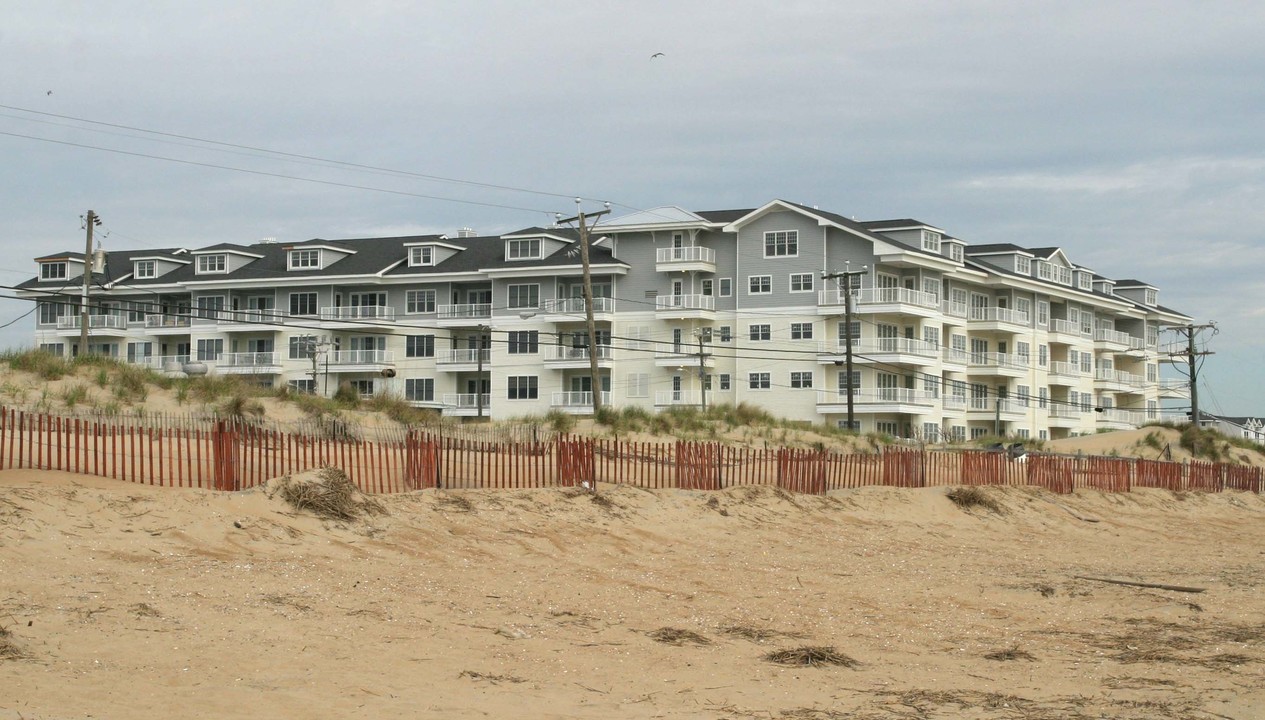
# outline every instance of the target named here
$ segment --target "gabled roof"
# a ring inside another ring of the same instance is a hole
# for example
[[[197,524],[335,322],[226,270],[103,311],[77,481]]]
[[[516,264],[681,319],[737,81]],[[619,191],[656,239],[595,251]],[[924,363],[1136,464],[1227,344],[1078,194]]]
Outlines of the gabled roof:
[[[611,219],[601,224],[622,228],[633,226],[658,226],[680,224],[705,224],[710,221],[697,214],[674,205],[669,205],[638,211]]]
[[[1034,255],[1032,251],[1010,243],[996,243],[994,244],[968,245],[965,249],[966,255],[971,256],[1002,254],[1021,253],[1030,256]]]
[[[939,232],[943,235],[943,231],[936,226],[911,218],[897,219],[866,221],[861,221],[861,224],[870,229],[878,231],[889,231],[903,229],[927,229]]]

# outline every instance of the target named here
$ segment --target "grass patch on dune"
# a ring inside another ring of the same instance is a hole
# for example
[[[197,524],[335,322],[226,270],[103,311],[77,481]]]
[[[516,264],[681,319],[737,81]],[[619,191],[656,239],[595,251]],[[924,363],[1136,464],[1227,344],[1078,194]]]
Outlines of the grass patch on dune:
[[[983,488],[971,486],[952,489],[945,496],[958,507],[967,511],[978,508],[990,511],[1001,515],[1003,510],[999,503]]]

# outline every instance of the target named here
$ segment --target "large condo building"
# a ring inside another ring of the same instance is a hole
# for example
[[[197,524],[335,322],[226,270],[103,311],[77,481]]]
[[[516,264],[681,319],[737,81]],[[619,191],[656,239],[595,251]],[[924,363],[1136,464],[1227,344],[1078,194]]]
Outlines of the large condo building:
[[[447,415],[509,418],[549,412],[592,413],[590,353],[596,353],[603,404],[652,409],[747,402],[792,420],[846,424],[849,393],[859,430],[932,440],[963,439],[995,432],[1041,439],[1137,426],[1158,415],[1161,401],[1184,393],[1181,383],[1160,379],[1160,327],[1187,324],[1191,318],[1158,304],[1158,289],[1142,281],[1108,278],[1075,263],[1059,248],[969,244],[916,219],[864,222],[782,200],[755,209],[693,212],[670,206],[614,218],[593,229],[590,255],[597,343],[589,348],[577,232],[566,228],[530,228],[506,235],[411,236],[108,252],[90,277],[89,351],[172,372],[196,362],[212,373],[245,375],[262,383],[327,394],[348,382],[363,395],[390,392]],[[39,275],[21,285],[21,295],[37,300],[36,344],[63,356],[78,353],[83,255],[65,252],[38,257]],[[850,271],[851,292],[826,274]],[[850,334],[854,372],[845,371]]]

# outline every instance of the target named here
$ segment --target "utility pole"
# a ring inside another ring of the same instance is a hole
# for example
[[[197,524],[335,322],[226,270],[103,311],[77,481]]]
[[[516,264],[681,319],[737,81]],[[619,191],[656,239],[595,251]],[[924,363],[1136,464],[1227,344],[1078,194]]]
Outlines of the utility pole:
[[[862,266],[860,271],[850,271],[850,262],[845,262],[845,271],[832,273],[824,271],[820,274],[823,280],[842,279],[841,288],[845,293],[845,369],[847,381],[847,421],[849,431],[855,431],[854,396],[855,389],[852,382],[853,376],[852,308],[853,302],[852,277],[861,277],[868,273],[868,265]]]
[[[81,294],[81,303],[80,318],[81,322],[79,352],[82,356],[87,354],[89,331],[89,290],[93,265],[93,235],[94,227],[100,225],[101,221],[93,210],[89,210],[85,218],[86,236],[86,243],[83,261],[83,278]]]
[[[596,331],[594,316],[592,282],[589,254],[589,228],[586,224],[586,218],[596,218],[611,212],[610,203],[605,203],[605,209],[587,216],[580,208],[581,198],[576,197],[575,201],[577,208],[577,216],[564,220],[558,219],[559,224],[574,222],[578,222],[579,240],[583,279],[583,299],[585,303],[586,325],[588,340],[588,352],[590,364],[590,380],[594,420],[598,417],[601,405],[601,388],[598,367],[598,353]]]
[[[697,338],[699,348],[698,353],[699,363],[698,372],[700,383],[701,410],[705,413],[707,409],[706,398],[706,378],[705,359],[709,354],[704,351],[704,342],[711,340],[711,328],[701,328],[694,331]]]
[[[484,415],[484,407],[482,390],[484,374],[483,349],[485,333],[490,334],[492,328],[488,325],[482,324],[478,326],[479,335],[475,343],[476,347],[477,368],[476,373],[476,396],[477,418],[481,421]]]
[[[1172,351],[1167,353],[1169,362],[1175,365],[1178,359],[1185,356],[1187,367],[1186,373],[1191,404],[1191,422],[1198,428],[1200,416],[1197,385],[1198,374],[1202,365],[1200,358],[1214,354],[1211,350],[1198,351],[1196,342],[1198,334],[1204,330],[1211,330],[1213,335],[1217,335],[1218,331],[1215,321],[1197,325],[1176,326],[1168,328],[1186,336],[1186,346],[1184,350]]]

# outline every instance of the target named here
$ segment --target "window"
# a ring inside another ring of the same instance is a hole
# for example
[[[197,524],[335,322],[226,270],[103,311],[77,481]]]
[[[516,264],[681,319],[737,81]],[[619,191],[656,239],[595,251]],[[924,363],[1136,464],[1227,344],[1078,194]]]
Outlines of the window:
[[[129,342],[127,345],[127,362],[134,363],[146,360],[153,356],[153,342]]]
[[[517,240],[507,240],[507,260],[537,259],[541,257],[541,243],[540,239],[517,239]]]
[[[290,389],[296,392],[307,394],[315,394],[316,386],[315,380],[311,379],[297,379],[293,380],[289,380],[287,384]]]
[[[1153,363],[1148,363],[1146,366],[1145,375],[1147,382],[1151,382],[1153,383],[1158,381],[1158,366]]]
[[[1015,258],[1015,269],[1016,273],[1027,276],[1031,276],[1031,258],[1024,256],[1017,255]]]
[[[433,266],[435,263],[435,251],[434,247],[424,246],[422,247],[415,247],[410,249],[410,264],[416,266]]]
[[[861,339],[861,322],[857,320],[853,320],[850,326],[844,322],[838,323],[838,333],[840,340],[844,340],[850,337],[853,341]]]
[[[1063,285],[1071,286],[1072,282],[1072,272],[1071,268],[1065,267],[1057,267],[1057,282]]]
[[[508,399],[515,400],[538,399],[538,393],[537,376],[510,376],[508,379]]]
[[[814,289],[814,279],[812,273],[798,273],[790,275],[790,292],[812,292]]]
[[[812,339],[813,335],[813,324],[809,322],[803,323],[790,323],[790,336],[792,340],[801,340]]]
[[[510,331],[508,334],[508,354],[534,354],[538,352],[538,331],[533,330],[531,331]]]
[[[1031,311],[1031,300],[1027,298],[1016,298],[1014,302],[1014,306],[1017,313],[1022,313],[1022,322],[1025,324],[1030,321],[1032,316]]]
[[[436,291],[432,289],[428,290],[411,290],[406,292],[406,313],[412,314],[427,313],[434,313],[436,310]]]
[[[1043,280],[1052,281],[1054,278],[1054,267],[1049,262],[1043,261],[1038,261],[1037,265],[1038,269],[1038,277]]]
[[[49,263],[41,263],[40,268],[40,280],[54,280],[65,279],[67,276],[67,262],[51,262]]]
[[[941,333],[940,328],[932,326],[926,326],[923,330],[923,342],[929,347],[938,348],[940,343],[940,337]]]
[[[149,306],[148,303],[132,301],[124,304],[127,310],[127,319],[129,323],[140,323],[145,321],[146,315],[146,310]]]
[[[405,356],[410,358],[427,357],[434,357],[435,353],[435,336],[430,334],[425,335],[411,335],[406,337],[406,351]]]
[[[316,337],[312,335],[302,335],[289,337],[289,344],[288,359],[309,359],[313,356],[316,346]]]
[[[199,339],[197,342],[197,360],[202,361],[215,361],[223,352],[223,339]]]
[[[1016,344],[1016,360],[1023,365],[1026,366],[1030,365],[1031,360],[1030,355],[1030,343],[1025,341],[1018,341]]]
[[[779,257],[796,257],[798,253],[798,231],[785,231],[765,232],[764,237],[764,257],[768,258]]]
[[[770,372],[753,372],[749,374],[749,389],[756,390],[767,390],[771,388]]]
[[[723,373],[719,375],[719,390],[724,391],[729,391],[731,388],[731,375],[727,373]]]
[[[701,294],[705,296],[713,296],[713,279],[703,279],[701,282]]]
[[[1157,303],[1158,297],[1158,291],[1153,289],[1145,289],[1144,304],[1151,306],[1155,306]]]
[[[861,372],[855,369],[851,374],[851,380],[849,383],[849,375],[845,372],[839,372],[837,380],[837,387],[840,393],[845,394],[851,389],[856,390],[862,388]]]
[[[724,297],[728,297],[732,295],[732,278],[719,278],[719,296]]]
[[[949,256],[951,260],[958,262],[963,262],[963,246],[956,244],[949,244]]]
[[[632,349],[643,349],[648,347],[650,339],[650,331],[649,326],[632,326],[626,329],[628,347]]]
[[[799,389],[813,388],[813,372],[790,372],[790,384],[792,388]]]
[[[941,234],[933,231],[923,230],[921,234],[922,244],[922,249],[930,252],[939,253],[941,242]]]
[[[50,303],[42,302],[38,304],[39,308],[39,324],[55,324],[62,315],[64,306],[58,303]]]
[[[300,269],[316,269],[320,267],[320,251],[317,249],[302,249],[289,251],[289,269],[293,270]]]
[[[771,339],[770,324],[754,324],[749,326],[749,340],[754,341],[767,341]]]
[[[370,379],[360,379],[348,381],[350,385],[356,392],[359,397],[364,398],[372,398],[375,393],[375,381]]]
[[[1048,407],[1049,393],[1048,388],[1042,387],[1038,389],[1038,402],[1039,408],[1044,409]]]
[[[645,373],[631,373],[627,377],[626,393],[627,397],[648,397],[649,393],[649,375]]]
[[[289,294],[289,314],[292,316],[311,316],[317,314],[317,293],[313,292],[302,292]]]
[[[1082,290],[1092,290],[1092,277],[1090,273],[1082,270],[1077,272],[1078,288]]]
[[[768,294],[772,292],[771,287],[771,276],[767,275],[761,275],[757,276],[749,276],[749,294]]]
[[[416,402],[434,402],[434,378],[409,378],[405,380],[405,396],[406,400]]]
[[[196,273],[200,274],[223,273],[227,272],[227,258],[226,254],[199,255],[198,257]]]
[[[138,279],[149,279],[155,277],[155,262],[151,260],[143,260],[134,262],[134,277]]]
[[[1046,301],[1037,301],[1037,324],[1040,326],[1045,326],[1048,324],[1049,316],[1049,303]]]
[[[724,342],[728,342],[732,341],[732,331],[731,326],[719,326],[719,341]]]
[[[513,309],[530,308],[537,308],[539,304],[539,284],[508,285],[508,307]]]
[[[923,375],[923,390],[927,397],[932,398],[938,398],[940,394],[940,378],[933,375]]]
[[[1020,406],[1027,407],[1029,406],[1030,391],[1030,387],[1025,385],[1018,385],[1016,388],[1016,398],[1017,402]]]
[[[1048,346],[1044,344],[1038,344],[1038,366],[1044,367],[1048,365],[1049,356],[1048,351]]]
[[[224,296],[204,296],[197,298],[196,303],[197,310],[196,317],[203,319],[217,319],[224,306]]]

